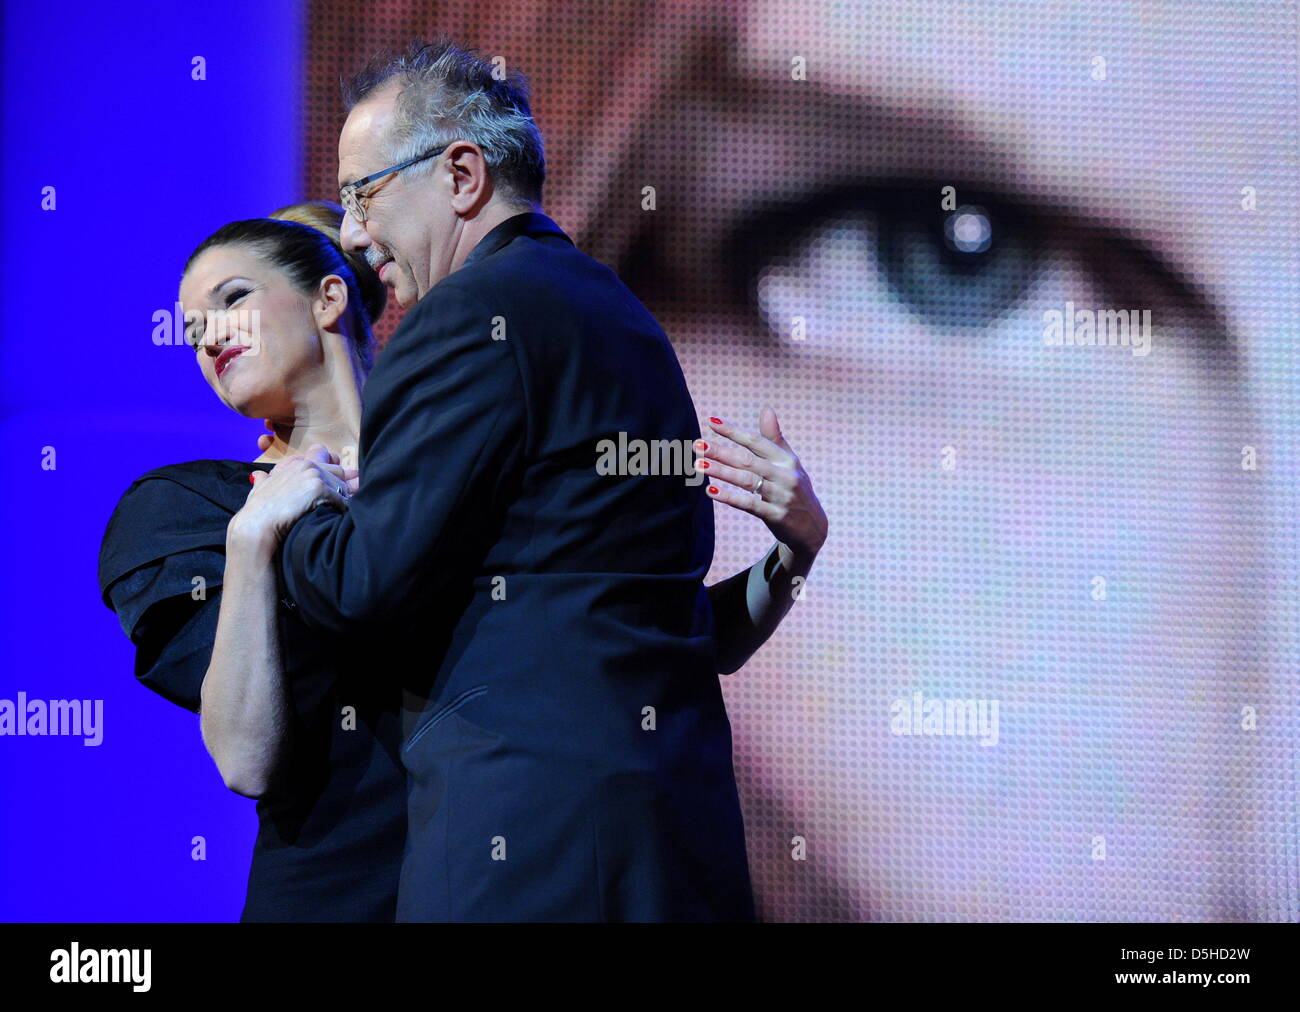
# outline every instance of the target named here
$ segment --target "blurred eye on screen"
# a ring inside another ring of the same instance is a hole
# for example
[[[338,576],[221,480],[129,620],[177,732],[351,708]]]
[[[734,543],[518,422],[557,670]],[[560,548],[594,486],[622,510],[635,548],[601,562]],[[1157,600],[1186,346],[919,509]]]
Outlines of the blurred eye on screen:
[[[1011,321],[1020,323],[1015,332],[1023,337],[1026,326],[1042,329],[1041,308],[1062,306],[1066,300],[1101,300],[1116,308],[1133,308],[1131,300],[1146,290],[1154,300],[1169,278],[1154,258],[1138,256],[1133,242],[1113,235],[1109,239],[1050,209],[1040,210],[989,192],[955,186],[958,196],[945,207],[938,184],[891,183],[838,188],[804,199],[754,210],[728,243],[735,282],[779,342],[830,351],[860,342],[861,325],[869,318],[878,335],[895,325],[910,336],[919,322],[937,340],[985,339]],[[1131,260],[1135,266],[1117,291],[1091,267],[1094,256],[1110,242],[1116,259]]]

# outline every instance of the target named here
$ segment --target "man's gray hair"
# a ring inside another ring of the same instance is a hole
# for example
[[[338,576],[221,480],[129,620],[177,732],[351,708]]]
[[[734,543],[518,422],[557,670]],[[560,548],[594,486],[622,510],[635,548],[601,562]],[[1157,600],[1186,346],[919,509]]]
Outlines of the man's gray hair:
[[[395,108],[393,124],[385,140],[386,156],[394,165],[459,138],[475,143],[483,152],[495,187],[512,202],[540,204],[545,165],[541,135],[532,117],[526,80],[520,74],[503,72],[499,65],[457,45],[445,36],[430,43],[415,41],[401,54],[380,54],[344,85],[344,101],[349,110],[395,78],[402,86]],[[410,171],[426,168],[432,161],[412,166]]]

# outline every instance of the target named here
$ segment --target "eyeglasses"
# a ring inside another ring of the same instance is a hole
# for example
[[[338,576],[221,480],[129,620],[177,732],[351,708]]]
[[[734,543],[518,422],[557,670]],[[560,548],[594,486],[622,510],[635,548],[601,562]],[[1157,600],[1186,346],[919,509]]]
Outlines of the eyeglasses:
[[[357,180],[344,184],[339,190],[339,202],[346,212],[352,215],[361,225],[366,222],[366,212],[362,201],[368,199],[369,195],[362,195],[357,192],[360,187],[441,153],[449,146],[445,144],[408,160]]]

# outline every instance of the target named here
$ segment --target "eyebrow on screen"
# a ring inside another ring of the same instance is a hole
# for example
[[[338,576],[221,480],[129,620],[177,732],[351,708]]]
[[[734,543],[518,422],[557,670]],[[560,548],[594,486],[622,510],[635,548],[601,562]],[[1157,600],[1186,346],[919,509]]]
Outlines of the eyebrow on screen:
[[[805,215],[836,191],[886,189],[893,185],[937,188],[948,184],[995,198],[996,203],[1048,231],[1083,264],[1111,298],[1129,303],[1155,300],[1188,316],[1194,340],[1226,355],[1224,365],[1237,362],[1236,338],[1223,311],[1185,267],[1161,249],[1157,240],[1140,238],[1130,231],[1131,220],[1120,212],[1102,216],[1068,196],[1068,190],[1039,182],[1012,144],[989,135],[979,124],[932,101],[916,100],[906,107],[821,90],[794,104],[786,91],[767,85],[755,85],[741,110],[715,103],[689,110],[690,124],[675,123],[686,139],[692,137],[691,124],[702,119],[724,126],[722,143],[732,142],[757,165],[801,164],[800,154],[812,143],[822,155],[799,186],[775,185],[760,172],[751,187],[735,186],[734,167],[705,160],[692,183],[726,195],[715,210],[718,218],[728,222],[722,247],[730,256],[754,258],[772,243],[763,241],[763,215]],[[906,123],[906,142],[899,143],[899,124]],[[842,141],[846,130],[854,131],[852,143]]]

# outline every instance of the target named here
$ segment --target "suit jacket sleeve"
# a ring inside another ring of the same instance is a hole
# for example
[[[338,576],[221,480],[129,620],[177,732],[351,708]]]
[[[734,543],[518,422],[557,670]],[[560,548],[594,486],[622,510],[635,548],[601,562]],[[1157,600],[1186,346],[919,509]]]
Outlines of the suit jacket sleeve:
[[[477,298],[448,279],[426,294],[391,339],[365,386],[360,453],[360,487],[343,514],[322,505],[299,520],[285,538],[280,557],[286,595],[309,625],[337,632],[405,617],[470,566],[506,484],[512,480],[522,459],[527,420],[520,371],[509,340],[493,341],[493,313]]]

